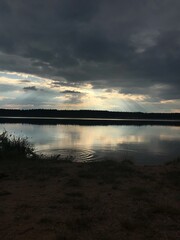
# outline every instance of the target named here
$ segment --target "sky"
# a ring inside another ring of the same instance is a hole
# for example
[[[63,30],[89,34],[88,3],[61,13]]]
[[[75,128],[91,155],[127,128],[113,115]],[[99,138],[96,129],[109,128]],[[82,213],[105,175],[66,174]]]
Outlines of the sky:
[[[57,109],[86,109],[120,111],[165,112],[180,112],[180,0],[93,0],[89,1],[85,0],[0,0],[0,108],[30,109],[34,108]]]

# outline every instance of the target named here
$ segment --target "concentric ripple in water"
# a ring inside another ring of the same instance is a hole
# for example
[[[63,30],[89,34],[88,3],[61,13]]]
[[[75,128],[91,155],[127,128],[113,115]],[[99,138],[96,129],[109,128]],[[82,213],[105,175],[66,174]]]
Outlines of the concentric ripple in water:
[[[70,149],[66,148],[68,149],[58,149],[42,150],[43,154],[52,155],[60,155],[61,158],[64,159],[68,158],[67,159],[71,158],[74,161],[79,162],[83,162],[95,160],[97,157],[95,151],[94,151],[90,149],[82,148],[84,149]],[[40,153],[41,153],[41,151],[37,151]]]

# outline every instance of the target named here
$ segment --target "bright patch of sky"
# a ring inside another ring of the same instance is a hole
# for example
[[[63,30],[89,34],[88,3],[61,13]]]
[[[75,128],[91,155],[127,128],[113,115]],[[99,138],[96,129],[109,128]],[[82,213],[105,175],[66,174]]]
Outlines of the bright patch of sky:
[[[143,111],[141,112],[150,111],[158,111],[159,107],[166,112],[167,106],[173,110],[178,109],[179,102],[175,100],[168,100],[153,102],[150,99],[149,95],[137,94],[125,94],[120,91],[118,87],[110,90],[105,88],[103,89],[95,89],[89,84],[83,84],[80,86],[69,86],[63,78],[62,83],[54,84],[55,80],[22,73],[10,72],[4,72],[0,71],[0,108],[31,109],[31,108],[60,109],[90,109],[101,110],[124,111]],[[160,88],[163,86],[156,86],[156,92]]]

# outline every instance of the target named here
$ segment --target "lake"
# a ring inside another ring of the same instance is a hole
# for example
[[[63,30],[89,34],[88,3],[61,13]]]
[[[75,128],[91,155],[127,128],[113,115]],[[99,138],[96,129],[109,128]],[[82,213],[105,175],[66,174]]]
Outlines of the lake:
[[[180,156],[180,127],[176,126],[151,126],[147,125],[141,126],[135,126],[115,125],[99,126],[67,125],[63,124],[51,125],[21,124],[22,123],[14,124],[15,123],[7,124],[0,124],[0,131],[6,130],[11,133],[21,137],[28,137],[29,141],[33,143],[37,152],[37,153],[50,154],[60,154],[63,158],[70,157],[79,162],[90,161],[100,161],[105,159],[116,160],[120,161],[124,159],[132,159],[135,163],[148,165],[153,164],[161,164],[174,159]]]

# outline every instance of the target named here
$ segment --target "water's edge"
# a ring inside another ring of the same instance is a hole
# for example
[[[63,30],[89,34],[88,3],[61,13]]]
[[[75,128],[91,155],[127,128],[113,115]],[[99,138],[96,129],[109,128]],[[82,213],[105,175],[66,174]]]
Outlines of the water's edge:
[[[180,121],[178,120],[172,120],[152,119],[102,119],[96,118],[98,119],[92,118],[55,118],[45,117],[41,118],[37,117],[0,117],[0,123],[17,123],[38,124],[45,124],[52,125],[61,124],[82,125],[134,125],[138,126],[147,125],[152,125],[173,126],[180,126]]]

